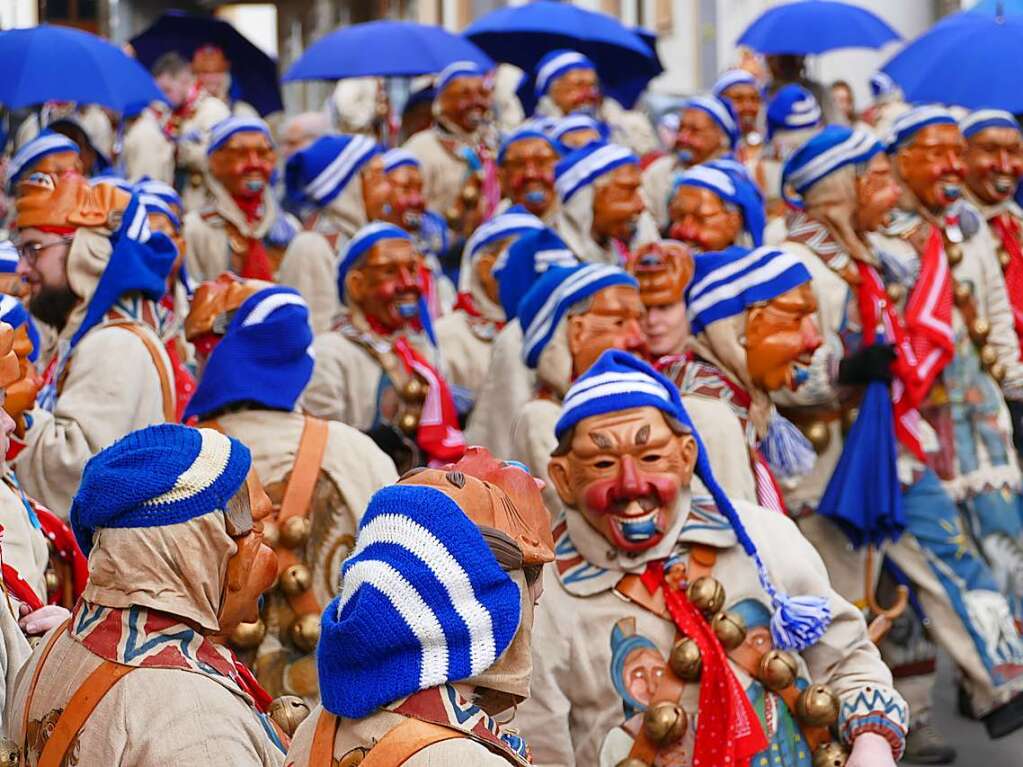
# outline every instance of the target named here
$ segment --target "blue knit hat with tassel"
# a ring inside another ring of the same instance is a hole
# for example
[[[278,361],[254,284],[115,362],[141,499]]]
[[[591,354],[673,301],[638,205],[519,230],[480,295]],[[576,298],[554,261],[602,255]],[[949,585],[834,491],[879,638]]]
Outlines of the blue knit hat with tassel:
[[[695,472],[711,494],[719,510],[728,520],[741,546],[755,564],[761,586],[770,597],[772,605],[771,632],[775,647],[799,651],[811,646],[823,636],[832,619],[828,598],[820,596],[789,596],[779,591],[773,583],[762,559],[732,503],[714,477],[706,450],[682,403],[677,387],[645,362],[626,352],[618,350],[609,350],[604,352],[594,365],[572,385],[565,397],[555,432],[559,440],[580,422],[589,417],[643,407],[654,407],[685,425],[697,442],[698,450]]]

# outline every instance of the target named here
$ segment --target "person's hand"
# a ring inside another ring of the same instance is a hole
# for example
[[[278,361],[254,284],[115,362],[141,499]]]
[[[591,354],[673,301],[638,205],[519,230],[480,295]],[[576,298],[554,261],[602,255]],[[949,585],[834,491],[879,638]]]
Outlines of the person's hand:
[[[54,627],[61,624],[70,617],[70,611],[59,605],[48,605],[34,611],[23,603],[20,608],[19,627],[29,636],[39,636],[44,634]]]
[[[845,767],[895,767],[896,763],[889,742],[881,736],[875,733],[865,732],[856,737],[853,743],[853,748]]]

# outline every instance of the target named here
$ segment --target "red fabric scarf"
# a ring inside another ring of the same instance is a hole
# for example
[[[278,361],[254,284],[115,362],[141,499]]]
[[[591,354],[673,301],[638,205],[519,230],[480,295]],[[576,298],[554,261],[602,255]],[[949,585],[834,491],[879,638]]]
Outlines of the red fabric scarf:
[[[458,292],[456,301],[453,307],[454,311],[461,310],[473,318],[479,319],[483,316],[475,305],[475,302],[471,294],[467,292]]]
[[[1018,336],[1023,338],[1023,249],[1020,242],[1020,225],[1018,220],[1009,213],[1003,213],[991,219],[990,223],[995,233],[999,238],[1006,253],[1009,257],[1008,262],[1004,269],[1005,283],[1013,315],[1014,325]]]
[[[273,281],[273,269],[261,238],[252,238],[246,237],[247,249],[242,256],[242,263],[240,271],[240,276],[245,279],[256,279],[266,281]],[[249,223],[259,220],[265,213],[262,196],[250,197],[233,197],[234,201],[245,216]]]
[[[428,391],[423,404],[415,441],[431,461],[443,464],[457,461],[465,451],[465,439],[459,427],[457,410],[447,384],[439,372],[402,336],[393,343],[393,349],[410,375],[417,375],[426,381]]]

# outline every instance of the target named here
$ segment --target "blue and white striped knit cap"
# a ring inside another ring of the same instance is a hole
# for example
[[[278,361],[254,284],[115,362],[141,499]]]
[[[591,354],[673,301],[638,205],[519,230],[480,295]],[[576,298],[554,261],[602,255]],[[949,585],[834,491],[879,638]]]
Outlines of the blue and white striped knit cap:
[[[316,656],[323,707],[336,715],[356,719],[414,692],[479,675],[495,663],[514,638],[520,621],[520,596],[518,587],[500,567],[479,530],[454,501],[435,488],[400,484],[384,487],[373,496],[361,520],[353,553],[344,561],[340,594],[324,608]]]
[[[239,117],[231,116],[215,124],[210,128],[209,142],[207,148],[207,157],[221,148],[235,135],[241,133],[253,132],[263,134],[272,146],[273,140],[269,127],[264,120],[254,117]]]
[[[766,216],[763,196],[756,184],[742,165],[732,160],[713,161],[690,167],[675,176],[671,193],[672,198],[680,186],[690,186],[707,189],[715,194],[723,201],[738,207],[742,213],[744,230],[749,234],[754,246],[759,247],[763,242],[763,234],[766,223]]]
[[[720,252],[705,253],[696,258],[694,275],[686,291],[687,314],[692,335],[696,335],[715,322],[738,315],[754,304],[771,300],[798,286],[811,281],[811,274],[798,258],[788,252],[767,246],[752,250],[734,246]]]
[[[0,274],[12,274],[16,272],[17,267],[19,260],[19,256],[17,248],[13,242],[9,240],[0,241]]]
[[[715,96],[696,96],[685,101],[679,112],[684,112],[690,109],[697,109],[707,114],[727,137],[730,148],[734,150],[738,143],[740,136],[737,117],[731,103]]]
[[[749,85],[759,89],[759,84],[755,76],[746,70],[739,68],[734,68],[723,73],[714,84],[711,91],[714,96],[721,99],[727,90],[736,85]]]
[[[639,159],[629,148],[615,144],[594,142],[567,155],[558,162],[555,168],[555,188],[562,205],[566,204],[578,191],[593,184],[598,178],[621,166],[629,164],[639,165]]]
[[[619,267],[596,264],[582,264],[577,266],[551,268],[535,282],[522,299],[517,310],[518,318],[524,334],[522,353],[522,359],[528,367],[535,369],[542,353],[554,335],[561,320],[574,305],[606,288],[618,285],[632,286],[638,290],[638,281]]]
[[[372,247],[379,242],[386,240],[399,239],[413,241],[408,232],[392,224],[378,221],[367,224],[358,231],[346,245],[338,264],[337,275],[338,294],[343,304],[345,300],[345,285],[347,274]]]
[[[766,115],[766,137],[769,141],[776,133],[809,129],[821,125],[823,121],[822,111],[817,100],[810,91],[797,84],[788,84],[779,89],[767,106]]]
[[[339,195],[358,175],[365,164],[381,150],[374,140],[364,135],[328,135],[319,138],[309,146],[293,155],[287,162],[285,170],[286,195],[290,201],[297,204],[311,203],[324,208]]]
[[[183,209],[183,204],[181,198],[177,191],[170,185],[164,182],[147,176],[140,179],[135,185],[135,189],[139,194],[153,196],[160,199],[169,206]]]
[[[572,114],[555,121],[547,133],[564,154],[573,150],[562,145],[563,138],[571,133],[585,130],[598,132],[600,142],[607,142],[610,137],[610,129],[607,124],[589,115],[583,114]]]
[[[848,165],[866,163],[874,156],[885,151],[884,146],[875,135],[866,131],[831,124],[806,142],[785,161],[782,173],[782,188],[792,187],[798,195],[802,195],[823,178]],[[793,205],[802,206],[798,200],[789,199],[786,192],[786,199]]]
[[[1021,126],[1014,116],[1009,111],[993,109],[982,109],[971,112],[959,122],[960,131],[967,140],[984,129],[995,127],[1010,128],[1018,132],[1022,131]]]
[[[563,402],[561,415],[555,427],[556,438],[560,439],[580,422],[589,417],[644,407],[654,407],[683,424],[696,441],[698,449],[695,473],[710,493],[718,509],[728,520],[741,546],[754,563],[761,586],[771,599],[773,610],[771,630],[775,648],[800,651],[817,642],[827,630],[831,620],[831,611],[828,598],[820,596],[787,596],[775,587],[754,543],[750,537],[731,501],[714,477],[706,449],[682,403],[677,386],[642,360],[622,350],[608,350],[603,353],[589,370],[570,387]]]
[[[193,416],[203,417],[236,403],[253,402],[270,409],[291,411],[312,376],[314,365],[312,347],[313,337],[307,304],[296,290],[282,286],[274,286],[257,292],[246,299],[234,314],[225,334],[210,355],[199,382],[185,412],[185,420]]]
[[[18,150],[9,162],[7,171],[8,185],[13,187],[27,171],[34,167],[36,163],[48,155],[63,152],[72,152],[80,155],[80,147],[68,137],[48,130],[44,130]]]
[[[251,464],[250,450],[239,441],[211,429],[197,429],[175,424],[160,424],[132,432],[96,454],[86,464],[70,512],[71,525],[82,551],[88,554],[92,546],[94,532],[101,528],[146,528],[178,524],[213,512],[225,510],[229,501],[245,483]]]
[[[4,294],[0,296],[0,322],[5,322],[16,330],[23,325],[27,326],[26,330],[33,347],[32,351],[27,358],[34,363],[39,357],[41,341],[38,329],[23,303],[12,296]]]
[[[916,107],[901,115],[893,122],[887,142],[887,153],[894,154],[909,144],[920,130],[931,125],[959,125],[953,113],[944,107],[937,105],[925,105]]]
[[[461,60],[448,65],[437,76],[435,83],[435,90],[437,97],[452,83],[456,80],[463,77],[482,77],[487,74],[487,70],[480,65],[474,62],[466,60]]]
[[[896,92],[899,88],[893,79],[886,73],[882,71],[877,71],[869,79],[869,85],[872,96],[876,99]]]
[[[479,256],[494,243],[508,238],[544,228],[543,221],[526,210],[523,206],[516,205],[490,219],[475,230],[466,243],[464,250],[464,256],[460,272],[461,289],[466,289],[470,275],[465,272],[471,270]]]
[[[596,71],[594,63],[586,56],[576,51],[562,49],[550,52],[539,61],[536,68],[535,94],[538,99],[546,95],[554,81],[570,71],[580,69]]]
[[[176,230],[180,231],[181,225],[181,221],[175,211],[166,201],[163,197],[155,195],[140,192],[139,197],[140,201],[145,208],[148,214],[161,214],[167,217]]]
[[[500,145],[497,157],[498,165],[503,164],[508,149],[516,142],[531,139],[538,139],[544,141],[554,149],[556,153],[559,153],[552,139],[536,123],[526,123],[521,126],[504,138]]]
[[[559,236],[546,226],[525,233],[500,254],[491,272],[498,282],[500,303],[508,320],[516,319],[520,302],[535,282],[552,267],[571,267],[579,264],[579,260]]]
[[[410,152],[404,149],[396,148],[385,152],[382,156],[382,162],[385,173],[390,173],[402,167],[421,167],[419,160]]]

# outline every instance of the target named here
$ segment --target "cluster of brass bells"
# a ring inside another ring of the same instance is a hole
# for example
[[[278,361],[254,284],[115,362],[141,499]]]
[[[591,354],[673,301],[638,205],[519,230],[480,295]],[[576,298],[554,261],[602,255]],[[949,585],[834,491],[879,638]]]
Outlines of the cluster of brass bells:
[[[885,286],[885,291],[889,299],[896,304],[901,301],[906,294],[906,289],[901,283],[892,282]]]
[[[679,704],[670,702],[660,702],[648,708],[644,715],[643,722],[644,733],[660,748],[677,742],[683,738],[688,728],[688,717]]]
[[[293,564],[280,573],[279,580],[279,586],[286,596],[297,596],[305,592],[311,587],[312,581],[312,576],[308,567],[303,564]]]
[[[779,692],[794,684],[798,673],[798,665],[794,656],[786,651],[774,649],[764,654],[760,661],[757,678],[769,690],[773,692]]]
[[[812,763],[813,767],[844,767],[848,758],[848,753],[843,745],[837,742],[831,742],[820,745],[814,752],[812,758]]]
[[[837,696],[824,685],[814,684],[803,690],[798,697],[795,708],[795,713],[798,720],[807,726],[825,728],[830,727],[837,722],[839,714],[839,702]]]
[[[1004,364],[999,361],[997,350],[987,342],[991,329],[990,323],[985,317],[976,316],[970,324],[968,331],[972,342],[977,349],[981,364],[991,377],[1000,383],[1004,378],[1007,372]],[[956,304],[961,310],[970,305],[973,299],[972,289],[969,284],[964,282],[954,281],[953,290],[953,297]],[[951,248],[947,250],[950,263],[954,266],[958,261],[953,261]],[[961,249],[958,249],[960,261],[962,257]]]
[[[692,604],[705,615],[709,617],[712,629],[726,652],[735,649],[745,640],[747,630],[744,619],[737,613],[722,610],[726,599],[726,593],[720,582],[708,575],[696,579],[687,587],[687,597]]]
[[[954,267],[961,263],[964,255],[961,245],[957,243],[947,243],[945,249],[947,259],[950,265]]]
[[[271,702],[268,711],[268,715],[289,737],[293,736],[298,727],[310,713],[310,708],[301,697],[291,695],[282,695]]]
[[[266,633],[266,625],[262,620],[258,620],[250,623],[247,622],[241,623],[235,628],[230,637],[230,643],[239,650],[249,650],[254,649],[260,645]]]

